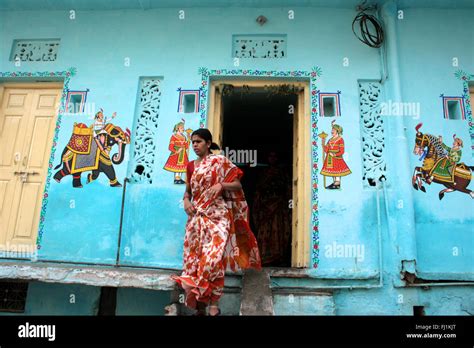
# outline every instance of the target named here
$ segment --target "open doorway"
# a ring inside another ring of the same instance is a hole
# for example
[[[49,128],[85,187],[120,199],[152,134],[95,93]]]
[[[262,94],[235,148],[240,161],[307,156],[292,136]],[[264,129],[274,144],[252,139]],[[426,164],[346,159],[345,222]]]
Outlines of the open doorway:
[[[244,171],[243,186],[250,209],[250,224],[257,238],[265,267],[308,267],[310,262],[312,229],[310,220],[312,208],[311,199],[312,186],[311,179],[311,104],[309,81],[296,81],[290,78],[277,79],[254,78],[247,80],[240,78],[211,78],[209,85],[209,108],[207,114],[207,127],[211,130],[215,142],[221,146],[224,154]],[[266,174],[270,174],[269,185],[264,185]],[[238,155],[239,149],[244,155],[244,162]],[[291,225],[280,230],[278,226],[288,226],[288,220]],[[270,227],[273,222],[277,227]],[[268,209],[261,209],[262,205]],[[273,219],[276,215],[280,219]]]
[[[293,143],[294,110],[297,104],[297,95],[288,91],[282,91],[261,87],[232,87],[224,85],[222,93],[222,151],[237,165],[243,170],[244,174],[242,184],[249,207],[249,218],[251,227],[257,239],[262,260],[262,265],[266,267],[291,267],[292,217]]]

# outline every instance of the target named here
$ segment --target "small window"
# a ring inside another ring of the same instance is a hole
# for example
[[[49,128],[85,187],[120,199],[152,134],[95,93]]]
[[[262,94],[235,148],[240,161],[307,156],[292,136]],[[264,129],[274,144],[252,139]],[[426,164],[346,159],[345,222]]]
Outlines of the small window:
[[[88,89],[84,91],[68,91],[67,98],[66,109],[66,113],[71,114],[76,114],[83,113],[87,96],[87,94],[89,90]]]
[[[335,97],[323,97],[323,104],[324,116],[335,116],[336,112],[335,111]]]
[[[453,119],[457,120],[461,118],[460,105],[459,101],[455,101],[451,100],[447,102],[448,106],[448,111],[449,119]]]
[[[325,93],[319,92],[319,102],[320,116],[327,117],[341,116],[340,107],[340,98],[339,100],[340,90],[336,93]]]
[[[442,95],[443,103],[443,110],[445,119],[454,120],[465,120],[464,100],[463,97],[446,97]]]
[[[178,113],[195,113],[199,112],[200,108],[200,90],[182,90],[180,87],[178,90],[179,94],[178,105]]]
[[[0,281],[0,312],[6,312],[23,313],[25,310],[25,306],[28,286],[27,282]]]
[[[184,113],[192,113],[195,111],[195,107],[196,97],[194,94],[188,94],[184,96]]]

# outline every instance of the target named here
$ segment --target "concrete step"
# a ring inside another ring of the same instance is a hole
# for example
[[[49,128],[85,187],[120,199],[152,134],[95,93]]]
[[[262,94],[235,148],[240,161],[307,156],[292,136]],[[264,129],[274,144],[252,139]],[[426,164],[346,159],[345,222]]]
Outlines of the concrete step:
[[[272,291],[270,287],[270,278],[268,273],[264,270],[258,271],[251,269],[243,272],[240,314],[241,315],[256,315],[269,316],[274,315]]]

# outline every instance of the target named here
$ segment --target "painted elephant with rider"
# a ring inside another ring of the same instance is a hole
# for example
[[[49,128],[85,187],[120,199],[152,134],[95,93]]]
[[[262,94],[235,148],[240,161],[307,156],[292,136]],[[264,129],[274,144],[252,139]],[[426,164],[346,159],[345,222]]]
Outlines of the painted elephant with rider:
[[[111,187],[122,187],[121,183],[117,180],[114,166],[123,162],[126,147],[130,142],[130,132],[128,128],[124,132],[121,128],[110,123],[105,124],[102,131],[98,134],[94,132],[93,126],[88,127],[83,123],[75,123],[73,129],[73,133],[67,145],[64,149],[61,156],[61,162],[53,169],[57,170],[62,164],[62,168],[54,174],[54,178],[58,183],[66,176],[73,175],[73,187],[78,188],[82,187],[81,178],[82,172],[90,172],[87,176],[87,183],[94,182],[102,172],[107,176]],[[116,144],[119,151],[110,157],[110,151]]]

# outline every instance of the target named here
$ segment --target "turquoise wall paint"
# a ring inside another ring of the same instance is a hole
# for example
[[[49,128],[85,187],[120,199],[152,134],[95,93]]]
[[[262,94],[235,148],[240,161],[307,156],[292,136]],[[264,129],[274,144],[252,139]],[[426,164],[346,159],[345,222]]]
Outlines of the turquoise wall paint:
[[[164,307],[170,303],[170,292],[130,288],[118,288],[117,290],[116,315],[164,315]]]
[[[474,161],[468,129],[468,120],[444,120],[441,94],[448,96],[462,96],[463,82],[454,76],[454,72],[459,69],[472,73],[474,69],[474,50],[472,44],[472,37],[466,25],[472,18],[472,11],[425,9],[410,9],[405,11],[404,19],[398,23],[401,64],[402,93],[405,100],[419,102],[421,106],[421,118],[417,120],[406,117],[407,134],[411,152],[413,150],[416,124],[423,121],[422,132],[442,136],[447,145],[452,146],[452,134],[463,139],[462,161],[472,166]],[[427,186],[427,192],[415,192],[413,196],[416,212],[416,241],[418,258],[417,267],[422,276],[428,279],[474,279],[474,248],[474,201],[469,195],[457,192],[446,194],[441,202],[438,198],[438,192],[445,187],[438,185]],[[410,154],[411,168],[421,164],[417,156]],[[453,66],[453,58],[457,58],[459,66]],[[472,181],[468,188],[474,189]],[[415,30],[419,35],[412,35]]]
[[[474,315],[474,300],[472,297],[472,287],[466,286],[457,286],[455,287],[433,287],[426,290],[418,288],[402,289],[382,289],[364,290],[358,289],[337,291],[334,295],[334,300],[336,307],[336,315],[406,315],[408,316],[413,315],[413,306],[424,306],[425,315]]]
[[[78,285],[35,282],[29,282],[24,315],[97,315],[101,291],[101,287]],[[12,315],[12,314],[0,311],[0,315]]]
[[[327,92],[341,91],[341,117],[335,121],[344,127],[345,159],[353,173],[342,179],[342,192],[326,190],[322,187],[323,178],[319,175],[320,266],[307,272],[311,277],[340,279],[375,279],[379,273],[377,209],[376,189],[364,187],[362,178],[358,79],[378,80],[382,77],[379,52],[362,44],[353,36],[350,25],[356,13],[351,9],[319,8],[295,8],[296,21],[287,20],[287,9],[231,8],[188,8],[184,22],[178,19],[177,9],[97,11],[77,11],[75,20],[70,20],[68,11],[18,11],[0,12],[0,71],[57,71],[75,67],[78,73],[70,81],[70,90],[90,89],[87,101],[96,107],[85,116],[63,116],[55,164],[69,139],[74,122],[92,123],[91,115],[99,108],[103,108],[107,117],[116,111],[118,115],[114,123],[123,128],[132,129],[137,108],[137,91],[140,77],[163,77],[153,184],[128,184],[125,200],[120,259],[122,264],[180,269],[182,260],[182,246],[186,216],[179,204],[184,187],[172,184],[173,174],[162,169],[168,157],[168,143],[173,127],[183,115],[176,112],[178,96],[177,88],[196,89],[201,82],[198,67],[232,69],[231,40],[233,34],[288,34],[288,58],[279,60],[240,60],[240,69],[283,70],[310,70],[314,66],[320,66],[323,73],[317,83],[319,90]],[[397,298],[398,293],[388,285],[398,281],[401,264],[406,255],[405,246],[414,241],[417,273],[428,279],[474,279],[473,200],[463,192],[448,193],[441,202],[437,195],[441,185],[427,186],[427,194],[407,187],[412,171],[395,175],[400,155],[394,117],[386,116],[387,197],[379,190],[385,289],[344,291],[335,299],[338,314],[364,312],[412,314],[412,307],[400,309],[396,303],[384,304],[387,298]],[[474,14],[474,9],[445,10],[423,9],[404,9],[404,20],[395,20],[398,50],[400,90],[403,101],[420,103],[421,119],[403,118],[410,169],[421,163],[412,153],[416,123],[423,122],[422,131],[442,136],[447,142],[454,132],[464,140],[463,161],[474,166],[470,144],[467,121],[447,121],[443,118],[440,94],[462,95],[462,83],[453,75],[457,68],[474,74],[474,55],[467,25]],[[111,264],[115,262],[118,243],[122,189],[110,187],[102,173],[98,180],[88,185],[81,189],[72,188],[71,177],[64,178],[61,184],[51,183],[46,221],[39,259]],[[8,61],[12,41],[19,38],[61,38],[58,61],[51,63],[22,63],[21,68]],[[352,257],[327,257],[326,250],[335,243],[365,246],[363,261]],[[415,233],[408,233],[399,226],[399,200],[406,206],[414,206]],[[129,174],[129,146],[125,162],[115,168],[120,183]],[[186,127],[197,129],[200,116],[196,114],[185,114]],[[351,299],[355,293],[369,302],[378,293],[374,304],[365,308]],[[329,133],[332,118],[319,118],[318,130]],[[441,288],[424,297],[428,301],[440,298],[445,290]],[[254,22],[261,13],[270,20],[262,27]],[[459,67],[452,67],[452,57],[458,57]],[[390,99],[394,92],[388,88],[383,95]],[[343,67],[343,58],[349,58],[349,66]],[[16,25],[26,17],[30,19],[21,26]],[[130,67],[124,66],[125,58],[130,58]],[[410,297],[414,296],[419,290],[410,289]],[[458,256],[453,255],[453,247],[458,247]],[[460,298],[468,293],[458,289]],[[72,199],[76,205],[74,209],[69,208]],[[393,76],[389,75],[388,87]]]

